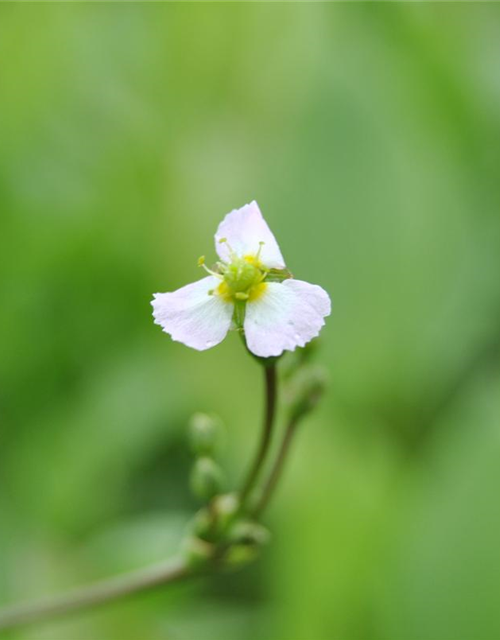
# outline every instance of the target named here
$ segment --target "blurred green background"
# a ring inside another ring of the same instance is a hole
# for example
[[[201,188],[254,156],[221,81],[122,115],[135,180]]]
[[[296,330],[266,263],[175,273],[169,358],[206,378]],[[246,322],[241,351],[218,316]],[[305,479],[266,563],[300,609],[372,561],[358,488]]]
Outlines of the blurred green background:
[[[327,288],[335,309],[324,331],[320,361],[330,369],[331,389],[320,410],[304,424],[267,520],[274,540],[254,566],[232,575],[183,585],[59,621],[5,635],[9,638],[59,640],[491,640],[500,639],[500,212],[500,7],[490,4],[186,4],[2,4],[0,13],[0,603],[36,597],[159,560],[173,553],[197,504],[186,489],[190,460],[184,425],[194,410],[218,411],[228,426],[223,462],[236,486],[256,444],[261,410],[261,373],[233,335],[215,350],[200,354],[172,341],[152,322],[150,302],[152,292],[172,290],[201,276],[195,263],[201,253],[213,257],[213,233],[225,213],[256,198],[296,276]]]

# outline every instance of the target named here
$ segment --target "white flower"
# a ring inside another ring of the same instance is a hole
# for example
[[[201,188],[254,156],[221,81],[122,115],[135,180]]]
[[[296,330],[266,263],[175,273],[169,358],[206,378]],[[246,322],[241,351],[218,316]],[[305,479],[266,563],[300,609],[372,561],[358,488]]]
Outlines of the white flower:
[[[293,351],[297,346],[302,347],[318,334],[331,310],[330,297],[321,287],[294,279],[286,269],[285,263],[275,238],[254,201],[228,214],[219,226],[215,236],[217,253],[220,259],[213,271],[204,266],[204,257],[198,262],[210,275],[171,293],[156,293],[152,302],[154,320],[175,340],[201,351],[219,344],[233,325],[243,330],[249,350],[259,357],[279,356],[285,350]]]

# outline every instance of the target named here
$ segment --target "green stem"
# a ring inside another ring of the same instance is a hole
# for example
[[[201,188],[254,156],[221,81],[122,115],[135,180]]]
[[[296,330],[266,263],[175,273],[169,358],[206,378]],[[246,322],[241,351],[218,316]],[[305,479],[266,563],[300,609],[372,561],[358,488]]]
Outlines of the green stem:
[[[174,559],[164,563],[149,567],[77,589],[64,596],[50,598],[29,604],[14,605],[0,610],[0,631],[65,615],[69,613],[104,604],[136,593],[181,580],[194,574],[181,559]]]
[[[296,432],[300,418],[296,416],[291,418],[286,428],[282,443],[273,467],[269,476],[265,484],[260,498],[252,514],[256,519],[262,513],[267,506],[276,488],[278,482],[283,472],[284,464],[288,455],[292,441]]]
[[[268,453],[270,445],[274,422],[277,397],[277,385],[276,364],[272,363],[264,367],[265,378],[266,400],[263,428],[260,442],[254,461],[241,491],[241,509],[243,510],[254,487],[257,481]]]

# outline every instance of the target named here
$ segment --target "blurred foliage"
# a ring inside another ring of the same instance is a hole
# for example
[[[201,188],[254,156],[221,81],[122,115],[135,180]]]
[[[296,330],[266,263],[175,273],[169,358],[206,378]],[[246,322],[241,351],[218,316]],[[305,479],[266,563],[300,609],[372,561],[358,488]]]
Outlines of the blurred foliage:
[[[213,233],[225,212],[257,198],[295,276],[323,285],[332,295],[334,312],[324,331],[320,361],[328,367],[332,388],[320,411],[304,424],[268,520],[274,542],[255,565],[239,573],[175,587],[64,620],[6,635],[18,639],[330,640],[492,640],[500,637],[500,523],[497,500],[500,477],[500,65],[500,8],[494,4],[7,4],[0,6],[0,569],[0,602],[10,602],[52,592],[163,558],[173,552],[196,505],[188,491],[189,452],[185,432],[192,411],[218,411],[229,428],[223,462],[234,486],[255,446],[261,409],[261,373],[234,335],[214,351],[199,354],[169,340],[151,320],[151,293],[174,289],[201,276],[195,260],[211,251]]]

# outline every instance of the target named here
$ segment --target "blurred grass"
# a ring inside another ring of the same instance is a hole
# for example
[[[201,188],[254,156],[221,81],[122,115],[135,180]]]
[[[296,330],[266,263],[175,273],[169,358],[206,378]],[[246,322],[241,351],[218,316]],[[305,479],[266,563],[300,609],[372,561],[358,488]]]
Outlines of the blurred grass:
[[[380,4],[88,4],[3,4],[0,8],[0,422],[0,600],[6,602],[58,590],[154,560],[172,552],[195,505],[186,489],[189,460],[183,428],[193,410],[217,410],[229,425],[225,463],[236,483],[254,445],[261,406],[259,372],[233,336],[214,351],[198,354],[172,342],[151,322],[151,292],[174,289],[198,277],[196,257],[210,254],[215,227],[226,212],[256,198],[278,238],[291,270],[300,278],[321,284],[331,293],[335,310],[324,332],[321,358],[331,371],[332,391],[320,412],[304,426],[269,518],[274,543],[254,568],[210,582],[186,585],[38,628],[12,633],[9,638],[179,639],[298,640],[492,640],[500,637],[497,493],[499,484],[500,156],[500,10],[493,4],[392,5]]]

